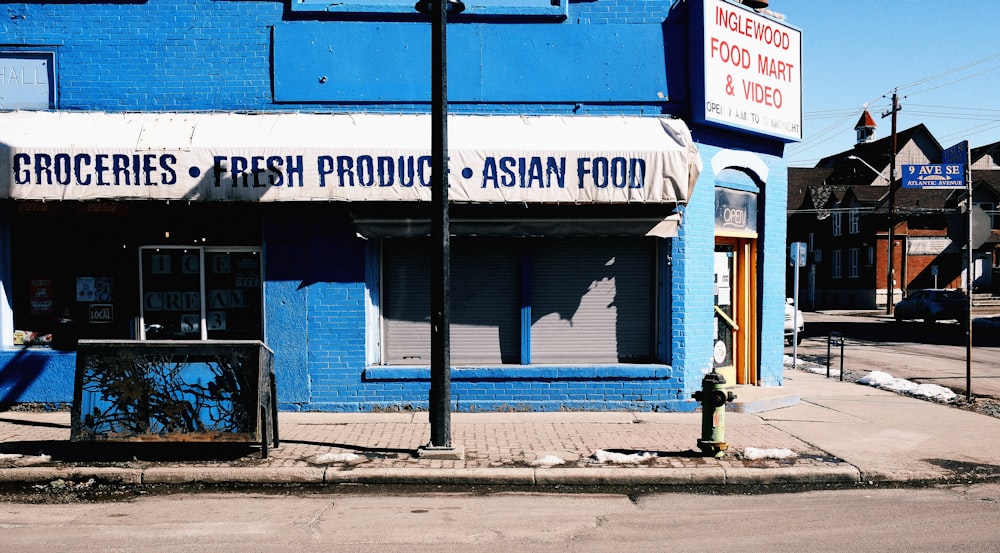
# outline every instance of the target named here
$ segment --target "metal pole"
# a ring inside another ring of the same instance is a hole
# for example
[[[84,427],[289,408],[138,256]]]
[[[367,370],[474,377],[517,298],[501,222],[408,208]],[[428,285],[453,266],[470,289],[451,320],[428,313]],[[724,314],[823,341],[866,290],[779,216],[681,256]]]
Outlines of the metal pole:
[[[432,0],[431,6],[432,28],[432,62],[431,66],[432,100],[432,198],[431,235],[432,243],[431,276],[431,370],[429,398],[429,417],[431,430],[430,447],[451,448],[450,359],[450,234],[448,189],[447,102],[447,49],[446,44],[447,0]]]
[[[971,155],[966,147],[965,174],[967,190],[967,248],[968,252],[967,273],[967,322],[966,367],[966,400],[971,402],[972,398],[971,381],[972,351],[973,340],[972,315],[972,297],[974,277],[973,224],[973,191],[971,175]]]
[[[798,332],[798,313],[799,311],[798,302],[800,263],[799,257],[802,252],[796,251],[795,258],[793,261],[794,268],[793,289],[793,307],[792,316],[793,336],[792,341],[793,363],[793,370],[797,369],[797,354]]]
[[[845,340],[842,335],[839,341],[840,343],[840,381],[843,381],[844,377],[844,354]]]
[[[895,206],[895,188],[898,146],[897,141],[897,113],[899,109],[897,92],[894,90],[892,98],[892,110],[884,115],[891,114],[892,152],[892,165],[888,195],[889,210],[888,217],[888,245],[887,294],[886,315],[892,315],[894,307],[894,288],[895,284],[894,271],[894,244]]]
[[[831,352],[831,345],[832,347],[834,333],[830,333],[828,336],[827,351],[826,377],[826,378],[830,378],[831,365],[832,361]]]

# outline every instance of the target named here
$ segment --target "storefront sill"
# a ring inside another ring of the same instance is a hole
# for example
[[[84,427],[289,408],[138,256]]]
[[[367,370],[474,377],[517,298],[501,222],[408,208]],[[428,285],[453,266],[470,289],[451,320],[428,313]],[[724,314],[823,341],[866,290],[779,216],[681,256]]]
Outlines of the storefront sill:
[[[622,364],[614,365],[542,366],[524,365],[497,367],[455,367],[450,370],[450,380],[640,380],[668,379],[673,374],[671,365],[647,364],[634,365]],[[428,381],[430,377],[430,368],[425,366],[373,366],[365,369],[363,378],[367,381]]]

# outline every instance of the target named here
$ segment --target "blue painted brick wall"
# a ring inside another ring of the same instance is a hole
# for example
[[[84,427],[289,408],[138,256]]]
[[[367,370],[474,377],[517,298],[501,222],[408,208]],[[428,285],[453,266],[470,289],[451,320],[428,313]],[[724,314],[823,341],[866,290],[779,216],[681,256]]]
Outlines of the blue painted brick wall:
[[[427,112],[427,103],[276,103],[272,101],[272,29],[292,19],[310,20],[310,15],[289,16],[285,2],[194,0],[154,0],[141,3],[6,3],[0,25],[6,50],[51,50],[56,52],[59,109],[116,111],[269,110]],[[281,404],[288,409],[370,410],[426,407],[428,385],[425,378],[391,380],[365,377],[364,245],[347,225],[347,206],[284,206],[266,208],[264,233],[267,342],[274,351]],[[692,410],[691,394],[710,365],[712,320],[713,181],[703,175],[685,212],[678,239],[670,241],[670,255],[661,270],[670,272],[670,321],[662,326],[670,358],[656,377],[589,379],[526,376],[508,380],[484,377],[454,378],[452,394],[458,409],[600,409],[615,408]],[[19,352],[0,352],[0,400],[39,401],[71,401],[73,355],[47,354],[43,362]],[[592,104],[556,103],[488,103],[454,105],[452,113],[614,114],[655,115],[686,112],[689,106],[658,100],[617,104],[613,101]],[[571,2],[565,25],[597,27],[606,24],[662,25],[674,2],[638,0],[603,0],[596,2]],[[767,283],[784,278],[784,168],[780,158],[770,160],[772,171],[764,206],[767,229],[763,270]],[[764,384],[779,383],[781,376],[781,319],[784,286],[765,289],[761,355]],[[716,147],[729,145],[725,133],[714,133],[699,141],[706,161]],[[683,53],[667,51],[668,73],[687,64]],[[684,98],[687,83],[670,81],[672,98]],[[375,40],[380,26],[397,24],[390,21],[370,25]],[[745,141],[736,145],[753,150],[756,143]]]
[[[56,46],[61,109],[108,110],[172,110],[273,109],[270,99],[270,26],[281,19],[284,8],[282,2],[220,2],[202,0],[193,2],[97,3],[5,4],[6,16],[1,24],[5,45],[21,45],[45,50]]]
[[[714,180],[710,172],[703,170],[695,187],[694,193],[684,211],[678,238],[673,241],[672,323],[673,365],[684,369],[682,392],[687,397],[699,388],[702,376],[711,369],[714,328],[714,289],[712,277],[714,270]],[[712,149],[703,145],[699,145],[703,162],[711,158]]]
[[[765,238],[763,245],[763,282],[768,283],[761,291],[762,322],[760,332],[761,336],[759,349],[760,369],[760,384],[766,386],[782,385],[783,379],[785,278],[788,256],[785,248],[787,225],[787,164],[782,157],[761,155],[770,168],[770,175],[763,191],[763,202],[758,208],[764,210]]]

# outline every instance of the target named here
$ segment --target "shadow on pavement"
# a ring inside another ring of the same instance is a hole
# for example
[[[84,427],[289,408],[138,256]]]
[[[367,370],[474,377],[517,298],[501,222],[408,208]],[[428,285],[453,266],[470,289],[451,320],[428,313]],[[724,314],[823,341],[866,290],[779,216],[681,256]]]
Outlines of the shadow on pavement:
[[[69,430],[71,427],[69,424],[45,422],[44,421],[28,420],[16,418],[9,418],[0,416],[0,423],[6,423],[15,425],[41,427],[65,429]]]
[[[926,462],[946,469],[960,476],[968,477],[973,475],[979,477],[1000,475],[1000,465],[994,465],[959,461],[947,459],[925,459]]]
[[[404,455],[416,458],[419,457],[419,451],[414,449],[396,448],[380,448],[330,442],[321,442],[305,440],[295,440],[283,439],[282,444],[295,444],[336,448],[384,456],[392,454],[395,455]]]
[[[967,343],[967,334],[963,326],[955,322],[945,322],[927,323],[916,321],[897,322],[892,320],[857,317],[849,321],[817,321],[808,323],[802,337],[825,340],[834,333],[840,333],[843,337],[857,340],[881,342],[903,342],[925,344],[960,346]],[[976,319],[973,324],[973,346],[1000,346],[1000,325],[992,319]]]
[[[26,456],[49,455],[54,462],[86,462],[117,463],[131,461],[164,462],[199,461],[232,461],[259,452],[259,446],[255,444],[236,443],[145,443],[73,442],[66,440],[34,440],[32,441],[11,441],[0,443],[0,454],[18,454]]]

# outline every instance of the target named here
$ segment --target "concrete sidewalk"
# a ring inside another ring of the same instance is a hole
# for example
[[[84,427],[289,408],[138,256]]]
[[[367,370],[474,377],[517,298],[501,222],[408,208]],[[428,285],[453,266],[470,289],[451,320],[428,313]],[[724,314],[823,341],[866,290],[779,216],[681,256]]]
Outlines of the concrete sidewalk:
[[[280,445],[264,460],[253,447],[176,444],[82,444],[69,442],[69,413],[0,412],[0,482],[95,481],[128,484],[242,483],[381,483],[532,485],[726,485],[788,483],[814,484],[877,481],[939,481],[959,478],[1000,476],[997,460],[1000,453],[1000,420],[787,367],[785,385],[779,388],[735,387],[739,400],[726,415],[727,455],[721,458],[702,457],[695,446],[701,431],[701,413],[575,412],[537,413],[453,413],[451,439],[465,457],[454,461],[421,457],[417,450],[429,441],[430,429],[426,413],[280,413]]]

